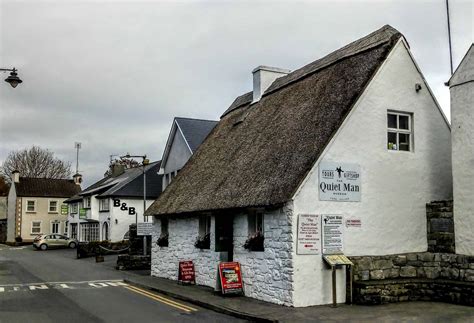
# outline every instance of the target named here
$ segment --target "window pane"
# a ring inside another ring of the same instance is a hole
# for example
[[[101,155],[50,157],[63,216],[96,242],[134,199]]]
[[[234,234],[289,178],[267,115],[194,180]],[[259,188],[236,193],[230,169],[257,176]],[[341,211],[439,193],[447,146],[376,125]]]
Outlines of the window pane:
[[[396,138],[397,134],[394,132],[388,132],[388,144],[387,148],[390,150],[397,150],[397,143]]]
[[[399,133],[399,150],[405,151],[409,151],[410,149],[410,141],[409,134],[407,134]]]
[[[397,115],[392,114],[388,114],[388,127],[391,128],[397,128]]]
[[[399,115],[399,129],[403,129],[408,130],[409,128],[409,116]]]

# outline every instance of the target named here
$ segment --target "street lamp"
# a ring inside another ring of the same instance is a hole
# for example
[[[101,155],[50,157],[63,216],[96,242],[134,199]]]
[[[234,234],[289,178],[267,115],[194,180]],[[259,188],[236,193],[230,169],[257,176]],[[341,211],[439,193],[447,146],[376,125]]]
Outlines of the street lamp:
[[[143,212],[144,222],[147,222],[144,214],[146,209],[146,179],[145,166],[149,164],[149,160],[148,160],[146,155],[131,155],[128,153],[124,156],[119,157],[122,159],[125,158],[129,159],[130,158],[142,158],[143,160],[142,164],[143,166]],[[147,253],[146,246],[146,236],[143,236],[144,255],[146,256],[146,251]],[[135,221],[136,227],[138,230],[138,215],[139,214],[135,213]]]
[[[17,68],[9,69],[0,68],[0,71],[6,72],[9,71],[11,72],[9,76],[5,79],[5,82],[9,83],[13,88],[16,88],[17,85],[23,82],[17,75]]]

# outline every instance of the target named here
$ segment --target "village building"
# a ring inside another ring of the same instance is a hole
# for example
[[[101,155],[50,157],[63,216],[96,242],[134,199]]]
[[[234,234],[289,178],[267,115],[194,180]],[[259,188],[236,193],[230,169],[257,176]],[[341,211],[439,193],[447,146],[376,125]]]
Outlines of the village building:
[[[218,261],[236,261],[241,264],[245,295],[270,302],[298,307],[331,303],[331,271],[324,262],[322,255],[330,252],[332,242],[347,256],[381,255],[427,251],[426,202],[452,198],[451,155],[451,140],[450,127],[412,55],[408,43],[402,34],[390,26],[384,27],[328,55],[292,72],[283,69],[261,66],[253,71],[254,90],[237,97],[207,138],[161,195],[145,213],[154,216],[154,229],[152,256],[152,275],[177,280],[179,261],[192,260],[195,266],[197,284],[215,287]],[[324,240],[323,219],[344,219],[338,241]],[[314,232],[309,232],[313,243],[302,243],[301,222],[308,218],[317,220]],[[337,302],[345,302],[346,276],[344,270],[337,270]],[[210,244],[197,244],[208,235]]]
[[[37,235],[44,234],[65,234],[67,231],[67,207],[65,200],[81,191],[80,182],[76,176],[73,180],[65,179],[33,178],[25,177],[20,177],[19,171],[14,171],[12,175],[12,181],[9,192],[8,199],[7,242],[32,242]]]
[[[455,239],[456,253],[467,255],[474,255],[474,145],[474,45],[471,46],[453,75],[447,83],[450,89],[451,99],[452,150],[453,170],[454,219],[455,229]]]
[[[175,117],[173,121],[172,125],[162,157],[162,161],[159,173],[163,175],[163,191],[184,165],[195,152],[217,123],[218,121],[178,117]]]
[[[146,184],[146,207],[150,206],[153,201],[160,195],[161,191],[162,176],[157,174],[160,167],[160,161],[149,163],[145,167],[141,166],[126,169],[124,165],[118,164],[112,165],[111,174],[88,187],[66,201],[69,206],[68,215],[68,236],[82,242],[105,240],[114,242],[123,240],[128,233],[130,224],[148,222],[148,218],[143,216],[144,210],[144,176]]]

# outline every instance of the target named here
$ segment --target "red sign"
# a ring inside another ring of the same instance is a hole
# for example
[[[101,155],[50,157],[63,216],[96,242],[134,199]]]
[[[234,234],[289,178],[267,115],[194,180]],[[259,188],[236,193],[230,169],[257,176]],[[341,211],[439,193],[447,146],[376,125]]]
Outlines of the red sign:
[[[186,283],[195,284],[195,271],[193,261],[181,261],[180,263],[179,261],[179,266],[178,281],[182,283]]]
[[[221,288],[223,294],[236,293],[243,293],[243,286],[241,274],[241,268],[239,262],[221,262],[218,267],[219,271],[219,277]]]

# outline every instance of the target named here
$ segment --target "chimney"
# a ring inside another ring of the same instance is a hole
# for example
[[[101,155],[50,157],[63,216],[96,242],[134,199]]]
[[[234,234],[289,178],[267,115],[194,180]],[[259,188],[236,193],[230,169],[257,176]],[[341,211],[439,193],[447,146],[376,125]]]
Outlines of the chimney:
[[[81,185],[82,181],[82,175],[78,173],[77,172],[74,176],[73,174],[73,179],[75,184],[77,185]]]
[[[125,171],[125,165],[119,164],[115,164],[111,165],[112,174],[111,175],[112,177],[116,177],[124,173]]]
[[[20,176],[20,172],[18,170],[14,170],[12,173],[12,179],[14,183],[19,183]]]
[[[291,70],[273,67],[265,66],[259,66],[252,71],[253,75],[253,102],[259,101],[263,94],[277,78],[290,74]]]

